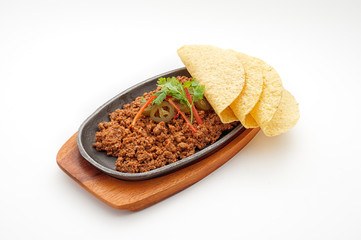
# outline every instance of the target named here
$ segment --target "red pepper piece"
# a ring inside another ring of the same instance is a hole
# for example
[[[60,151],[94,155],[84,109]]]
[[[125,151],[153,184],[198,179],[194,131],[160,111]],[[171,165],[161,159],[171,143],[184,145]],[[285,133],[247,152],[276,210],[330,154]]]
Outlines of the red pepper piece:
[[[132,124],[130,125],[134,126],[137,120],[141,115],[145,109],[145,108],[158,96],[154,95],[150,97],[143,106],[142,106],[133,120]]]
[[[204,123],[203,122],[200,117],[194,105],[192,105],[192,99],[190,94],[187,88],[184,88],[186,95],[188,100],[192,106],[193,113],[196,120],[200,125]]]
[[[185,120],[188,125],[192,130],[193,132],[197,133],[197,131],[194,127],[189,121],[186,116],[185,116],[183,112],[180,111],[180,107],[179,109],[176,104],[171,100],[170,99],[166,99],[176,110],[177,108],[178,113],[181,114],[181,115]]]

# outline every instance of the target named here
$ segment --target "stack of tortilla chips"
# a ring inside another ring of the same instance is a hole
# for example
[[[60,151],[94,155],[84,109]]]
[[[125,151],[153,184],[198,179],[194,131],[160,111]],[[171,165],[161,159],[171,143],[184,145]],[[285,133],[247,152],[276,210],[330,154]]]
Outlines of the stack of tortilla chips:
[[[298,104],[292,94],[282,87],[281,79],[275,69],[263,61],[254,57],[238,52],[232,50],[228,50],[206,45],[187,45],[182,47],[178,50],[178,54],[184,64],[191,75],[198,80],[200,84],[205,85],[205,96],[223,123],[227,123],[235,121],[240,121],[244,127],[249,128],[260,127],[267,136],[273,136],[281,134],[292,128],[297,122],[299,118],[299,109]]]

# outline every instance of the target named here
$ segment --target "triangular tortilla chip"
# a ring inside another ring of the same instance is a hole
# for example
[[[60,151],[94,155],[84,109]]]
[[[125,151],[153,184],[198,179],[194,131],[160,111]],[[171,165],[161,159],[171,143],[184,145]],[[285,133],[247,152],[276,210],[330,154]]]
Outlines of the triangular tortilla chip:
[[[276,111],[279,104],[280,104],[283,88],[280,76],[278,74],[274,68],[267,64],[263,62],[262,70],[263,78],[263,88],[262,93],[259,100],[251,112],[252,116],[258,124],[259,126],[263,125],[271,120]]]
[[[245,74],[245,84],[243,89],[241,93],[231,105],[232,110],[236,116],[241,122],[243,126],[247,128],[251,128],[258,127],[258,125],[251,115],[249,114],[254,107],[258,101],[261,95],[263,87],[263,71],[262,67],[264,66],[263,61],[245,54],[236,52],[238,58],[241,62],[244,68]]]
[[[205,85],[205,96],[224,124],[238,120],[229,106],[238,96],[241,92],[244,86],[245,76],[243,67],[241,63],[238,59],[236,53],[215,47],[206,45],[187,45],[182,47],[178,50],[178,54],[184,64],[191,75],[199,81],[201,85]]]
[[[282,96],[281,101],[271,121],[261,126],[261,128],[266,136],[273,136],[281,134],[287,131],[293,127],[297,122],[300,116],[299,111],[299,107],[297,102],[293,95],[284,89],[282,92]]]

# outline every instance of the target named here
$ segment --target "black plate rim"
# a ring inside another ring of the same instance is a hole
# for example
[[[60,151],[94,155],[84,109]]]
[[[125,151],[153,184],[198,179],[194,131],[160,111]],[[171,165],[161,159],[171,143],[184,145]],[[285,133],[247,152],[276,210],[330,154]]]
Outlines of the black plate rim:
[[[82,136],[86,124],[104,108],[114,101],[120,97],[146,83],[160,77],[180,71],[187,69],[182,67],[158,75],[147,79],[133,86],[118,94],[103,104],[92,113],[81,125],[78,130],[77,135],[77,143],[80,153],[89,163],[102,172],[117,179],[135,181],[144,180],[157,177],[173,172],[200,160],[206,157],[210,153],[218,150],[241,133],[245,128],[240,124],[220,139],[211,145],[203,149],[198,151],[192,155],[186,158],[177,161],[173,163],[147,172],[137,173],[126,173],[117,171],[104,166],[92,158],[87,152],[84,147],[81,136]],[[105,154],[104,154],[105,157],[110,157]]]

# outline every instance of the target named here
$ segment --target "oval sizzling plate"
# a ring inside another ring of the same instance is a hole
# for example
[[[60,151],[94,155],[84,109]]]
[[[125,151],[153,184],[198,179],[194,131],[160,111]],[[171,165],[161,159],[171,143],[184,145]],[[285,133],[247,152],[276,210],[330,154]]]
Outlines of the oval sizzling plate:
[[[146,80],[128,89],[114,97],[104,104],[85,120],[80,127],[77,134],[77,142],[80,153],[88,162],[101,171],[113,177],[124,180],[144,180],[160,176],[172,172],[196,162],[208,156],[221,148],[245,130],[241,123],[228,133],[224,134],[213,144],[201,150],[196,151],[192,156],[179,160],[174,163],[147,172],[139,173],[124,173],[115,170],[116,157],[107,156],[105,152],[98,152],[93,146],[95,134],[98,130],[98,124],[101,122],[109,121],[109,114],[117,109],[121,109],[124,104],[128,104],[135,100],[135,98],[143,95],[143,93],[153,91],[156,87],[158,79],[162,77],[183,76],[191,77],[191,76],[185,67],[164,73]]]

